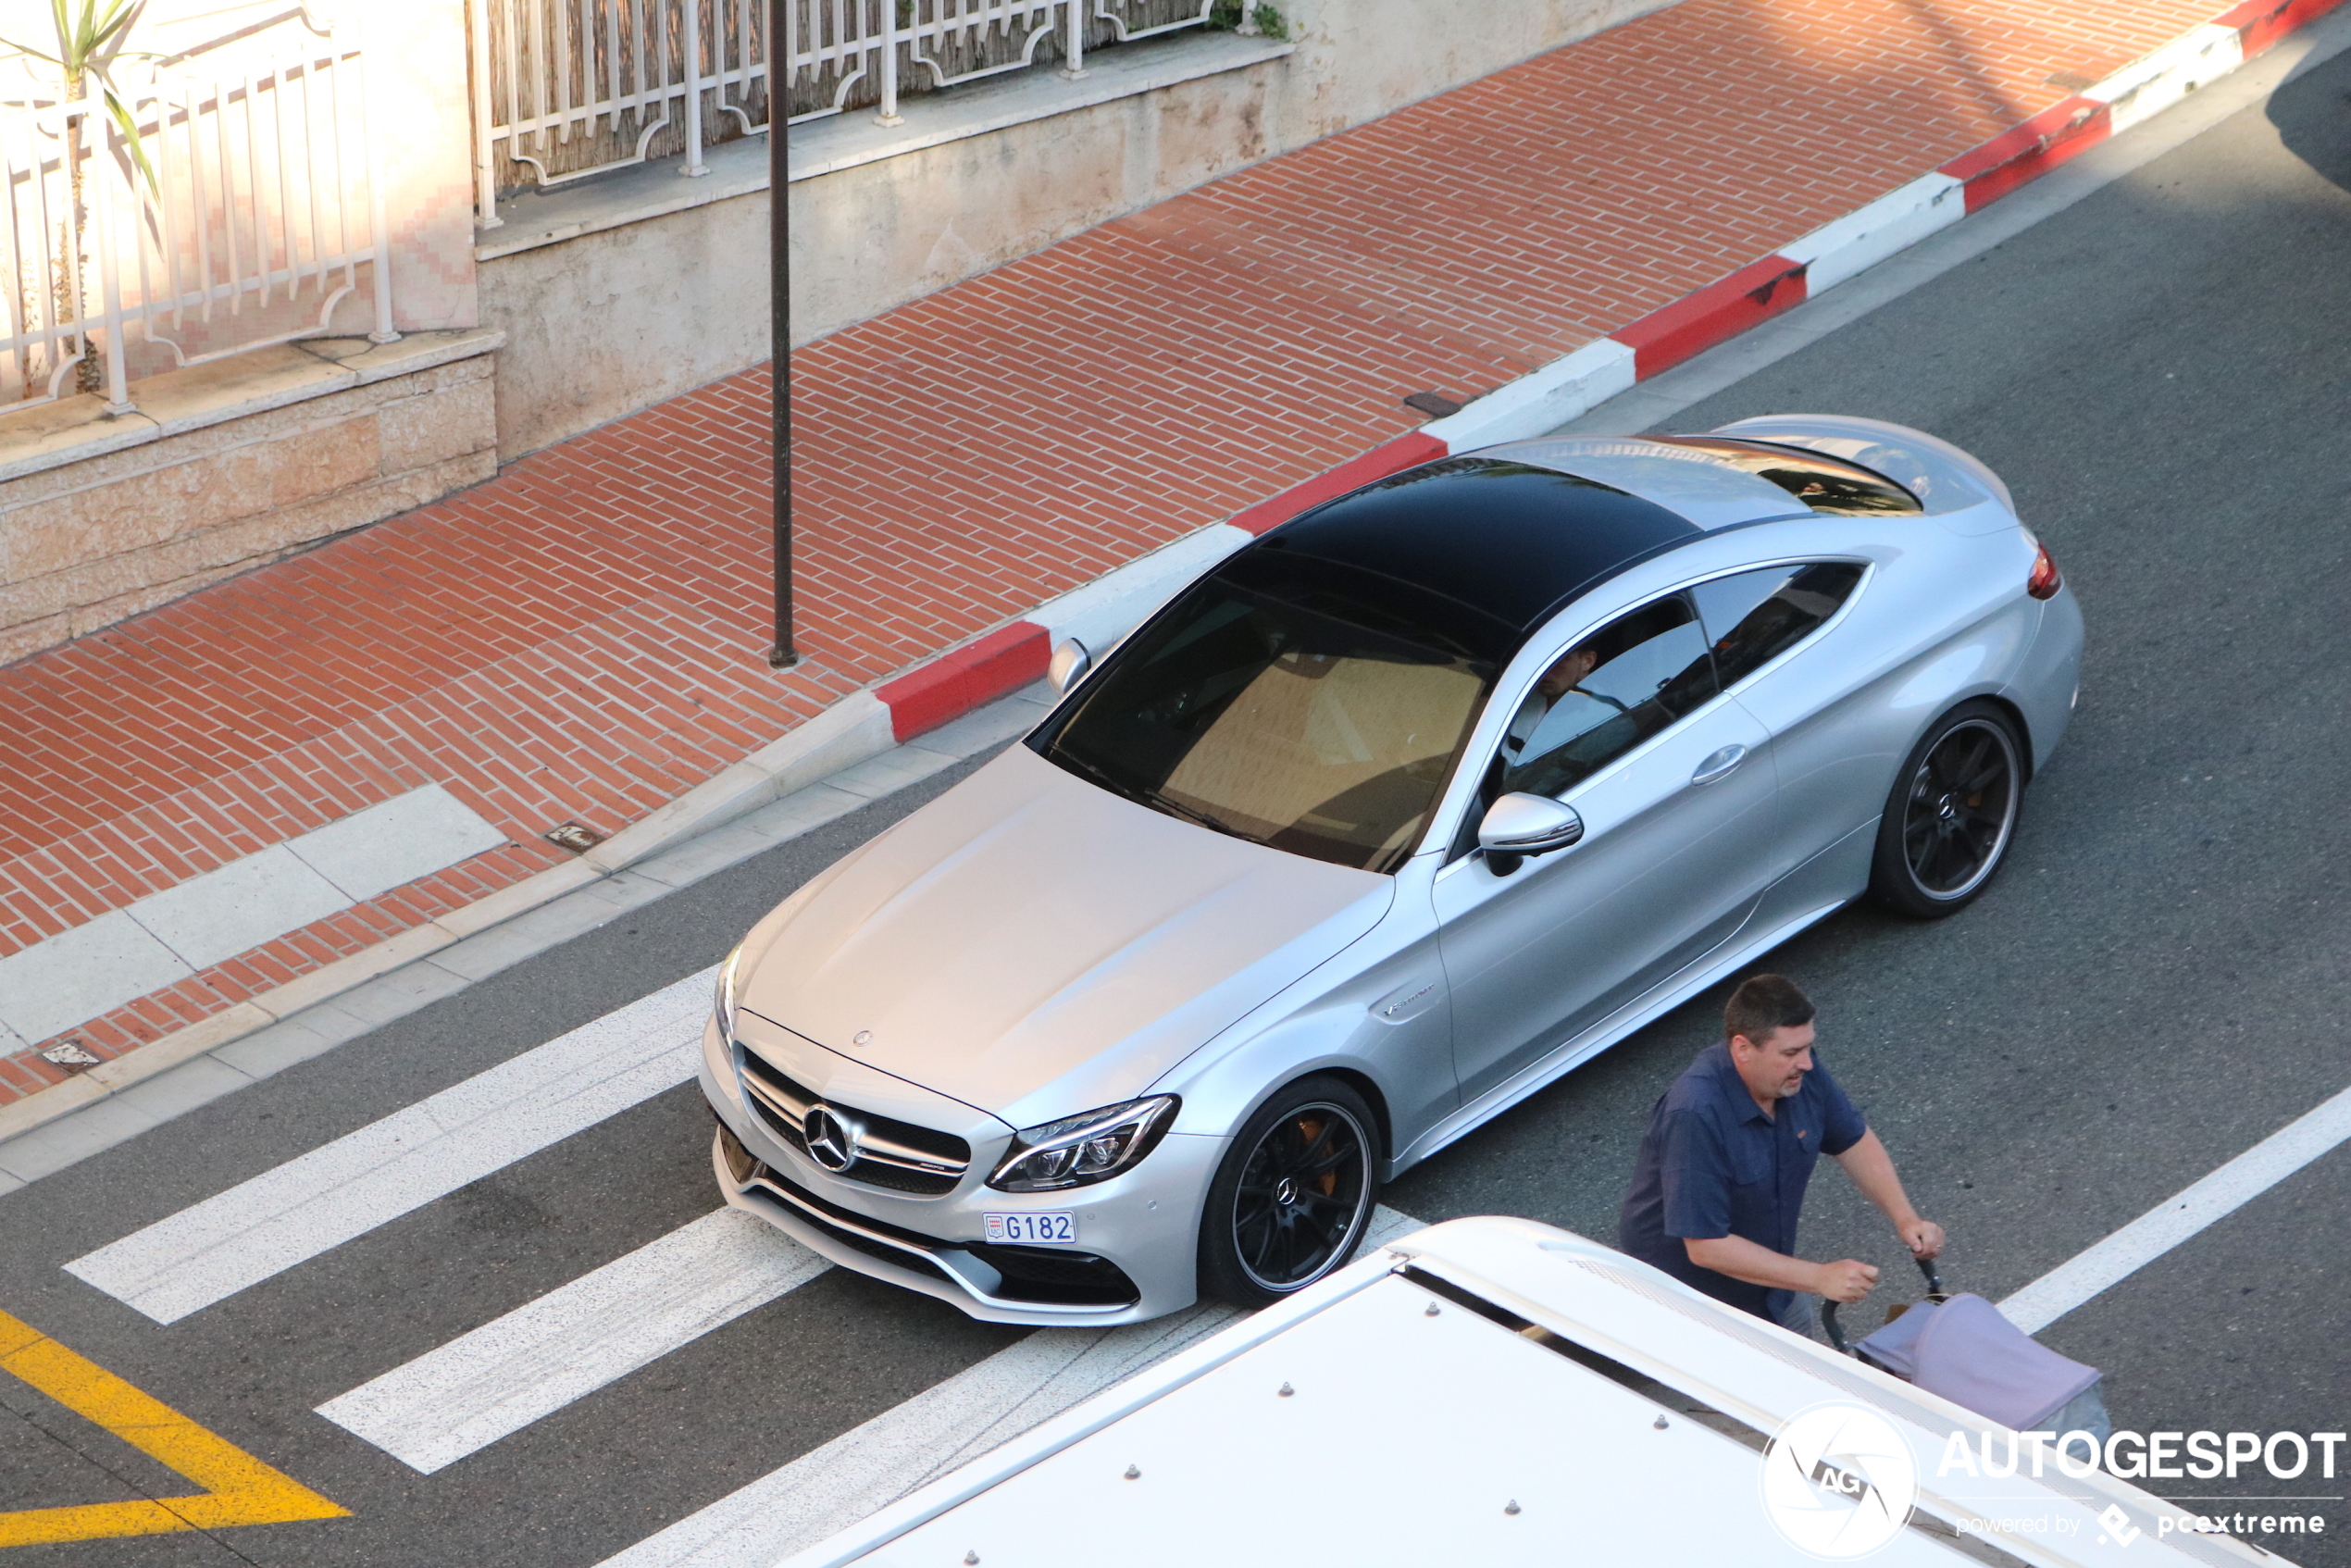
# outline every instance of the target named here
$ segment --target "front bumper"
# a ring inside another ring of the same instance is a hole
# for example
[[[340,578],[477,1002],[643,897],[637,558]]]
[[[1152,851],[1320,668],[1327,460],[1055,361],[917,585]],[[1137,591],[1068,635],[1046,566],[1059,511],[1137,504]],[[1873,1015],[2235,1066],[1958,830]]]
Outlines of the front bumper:
[[[1110,1181],[1057,1193],[1013,1194],[985,1188],[986,1161],[980,1161],[955,1191],[939,1198],[909,1197],[839,1179],[777,1138],[740,1100],[730,1061],[714,1023],[707,1027],[697,1077],[721,1125],[713,1144],[713,1172],[728,1204],[756,1215],[839,1265],[939,1298],[984,1321],[1037,1325],[1110,1325],[1151,1319],[1189,1306],[1197,1298],[1197,1218],[1225,1140],[1170,1133],[1136,1169]],[[990,1248],[985,1242],[985,1212],[1065,1211],[1076,1215],[1078,1243],[1074,1249]],[[1124,1277],[1125,1287],[1104,1291],[1104,1272],[1080,1265],[1072,1255],[1102,1259]],[[1069,1288],[1055,1285],[1056,1274],[1069,1276]]]

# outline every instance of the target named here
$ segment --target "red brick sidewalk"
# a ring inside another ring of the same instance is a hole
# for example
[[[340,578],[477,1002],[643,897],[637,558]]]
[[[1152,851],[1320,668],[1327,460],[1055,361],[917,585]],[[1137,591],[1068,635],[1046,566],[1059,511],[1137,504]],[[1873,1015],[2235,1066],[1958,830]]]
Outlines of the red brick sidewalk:
[[[1417,425],[1406,392],[1477,393],[1517,377],[1708,282],[2009,128],[2212,16],[2216,0],[1686,0],[1669,9],[1207,186],[820,342],[796,362],[803,666],[766,670],[767,406],[764,370],[734,378],[517,463],[478,489],[1,670],[0,956],[397,793],[438,782],[510,835],[510,844],[239,957],[69,1033],[109,1057],[566,859],[538,834],[570,818],[612,833],[845,695]],[[0,1104],[57,1079],[33,1041],[0,1058]]]

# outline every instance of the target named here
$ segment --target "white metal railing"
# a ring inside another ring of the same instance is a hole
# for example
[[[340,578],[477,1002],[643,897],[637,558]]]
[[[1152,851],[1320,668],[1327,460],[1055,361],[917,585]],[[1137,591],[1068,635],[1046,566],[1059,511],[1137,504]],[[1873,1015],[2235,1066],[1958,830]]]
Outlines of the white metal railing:
[[[365,282],[372,296],[372,340],[393,342],[386,194],[368,118],[362,52],[317,24],[315,48],[231,75],[118,86],[140,133],[135,146],[109,114],[94,81],[83,100],[25,103],[0,111],[0,172],[6,196],[0,230],[0,410],[68,395],[68,377],[98,361],[108,413],[131,412],[131,380],[330,330],[333,310]]]
[[[703,150],[726,134],[758,134],[767,130],[770,45],[766,0],[469,0],[479,224],[496,228],[498,192],[522,184],[547,187],[662,156],[682,155],[681,176],[706,175]],[[1035,65],[1048,42],[1064,74],[1082,76],[1088,43],[1125,42],[1208,23],[1217,0],[785,0],[784,91],[788,124],[840,114],[859,99],[875,106],[881,124],[898,124],[901,84],[914,74],[933,90]]]

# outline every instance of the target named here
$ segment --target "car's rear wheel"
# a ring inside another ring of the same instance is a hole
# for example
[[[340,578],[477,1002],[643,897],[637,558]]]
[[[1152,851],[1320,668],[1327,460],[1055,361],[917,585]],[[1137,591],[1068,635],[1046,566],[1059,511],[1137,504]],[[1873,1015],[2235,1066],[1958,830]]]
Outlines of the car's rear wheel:
[[[2005,859],[2015,836],[2024,783],[2021,743],[2007,713],[1990,702],[1974,701],[1955,708],[1935,722],[1911,753],[1896,779],[1880,826],[1871,884],[1872,896],[1885,906],[1916,918],[1938,918],[1956,913],[1980,895]]]
[[[1253,1308],[1281,1300],[1343,1265],[1362,1240],[1376,1199],[1379,1164],[1375,1118],[1358,1091],[1335,1077],[1310,1077],[1287,1086],[1259,1109],[1237,1134],[1212,1185],[1201,1226],[1200,1268],[1202,1291]]]

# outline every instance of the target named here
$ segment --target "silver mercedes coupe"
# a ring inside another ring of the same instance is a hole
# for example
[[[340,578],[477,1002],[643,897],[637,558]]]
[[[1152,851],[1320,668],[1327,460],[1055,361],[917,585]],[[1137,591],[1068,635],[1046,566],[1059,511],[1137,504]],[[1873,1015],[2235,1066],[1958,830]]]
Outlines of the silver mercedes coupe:
[[[1282,1299],[1343,1264],[1363,1237],[1381,1184],[1860,895],[1924,919],[1952,914],[1980,894],[2014,842],[2024,786],[2063,735],[2077,693],[2083,620],[2055,566],[1984,464],[1918,430],[1841,416],[1752,418],[1698,437],[1531,440],[1426,464],[1318,506],[1225,557],[1098,660],[1065,643],[1053,661],[1062,701],[1027,738],[812,881],[756,925],[723,967],[700,1081],[719,1119],[713,1161],[724,1196],[837,1263],[1006,1323],[1107,1325],[1155,1317],[1209,1294],[1252,1305]]]

